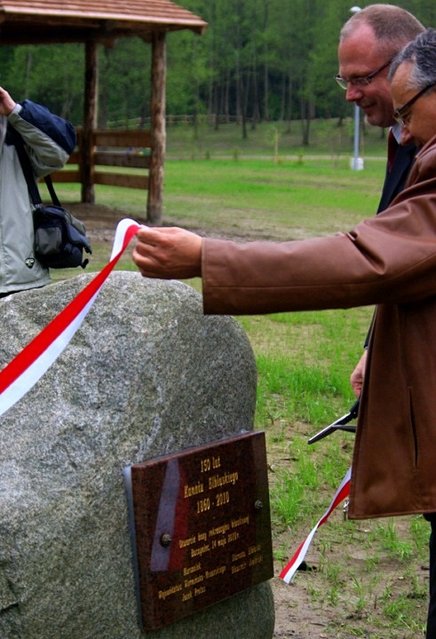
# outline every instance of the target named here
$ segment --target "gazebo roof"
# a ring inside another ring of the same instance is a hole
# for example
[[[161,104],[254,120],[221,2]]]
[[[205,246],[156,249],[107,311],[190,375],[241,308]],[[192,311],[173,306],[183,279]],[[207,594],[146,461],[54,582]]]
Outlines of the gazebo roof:
[[[202,34],[208,24],[199,17],[169,0],[0,0],[0,44],[27,44],[63,42],[84,42],[90,40],[109,42],[118,37],[137,35],[147,40],[154,31],[172,31],[186,29]]]

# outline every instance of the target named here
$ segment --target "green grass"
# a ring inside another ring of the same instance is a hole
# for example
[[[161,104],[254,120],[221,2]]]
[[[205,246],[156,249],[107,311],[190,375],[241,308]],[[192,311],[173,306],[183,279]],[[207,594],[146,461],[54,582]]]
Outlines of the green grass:
[[[243,139],[241,126],[236,123],[220,125],[216,130],[203,122],[196,127],[180,125],[169,126],[167,132],[169,157],[177,159],[212,159],[220,157],[244,158],[254,156],[268,156],[279,160],[291,156],[298,160],[314,155],[326,154],[334,160],[350,157],[353,147],[354,123],[353,118],[346,118],[340,126],[337,120],[325,120],[313,122],[310,133],[310,146],[302,146],[302,131],[301,122],[295,121],[290,125],[286,122],[264,122],[247,128],[247,138]],[[361,137],[360,156],[384,156],[385,135],[378,128],[366,127]]]
[[[299,165],[289,161],[278,164],[265,160],[247,160],[235,162],[230,160],[211,160],[200,162],[187,161],[181,162],[169,161],[166,166],[166,176],[165,221],[170,222],[173,218],[187,226],[199,226],[205,230],[218,227],[240,234],[257,233],[261,236],[282,232],[285,239],[294,239],[341,230],[375,211],[377,201],[377,189],[372,186],[379,175],[380,164],[374,161],[367,173],[352,174],[346,166],[333,168],[327,160],[311,161],[304,165]],[[192,208],[192,194],[199,206]],[[191,193],[186,193],[186,183],[191,185]]]
[[[257,358],[258,374],[258,400],[256,422],[259,428],[282,417],[318,425],[332,420],[337,412],[341,413],[354,400],[348,378],[361,353],[363,340],[372,314],[372,308],[357,309],[270,315],[265,317],[244,317],[238,319],[249,336]]]

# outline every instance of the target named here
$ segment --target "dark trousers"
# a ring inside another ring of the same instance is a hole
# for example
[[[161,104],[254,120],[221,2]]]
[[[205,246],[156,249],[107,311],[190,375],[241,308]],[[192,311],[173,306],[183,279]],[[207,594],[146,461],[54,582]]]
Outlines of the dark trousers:
[[[427,622],[426,639],[436,639],[436,513],[424,514],[424,517],[430,522],[431,530],[429,541],[429,602]]]

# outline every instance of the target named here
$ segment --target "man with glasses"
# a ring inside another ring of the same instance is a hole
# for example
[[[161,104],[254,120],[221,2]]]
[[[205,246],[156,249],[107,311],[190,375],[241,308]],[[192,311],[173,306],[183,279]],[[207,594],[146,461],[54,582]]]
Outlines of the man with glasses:
[[[399,50],[423,30],[423,26],[408,11],[392,5],[378,4],[369,6],[351,17],[341,30],[338,54],[340,71],[336,78],[337,83],[346,93],[346,99],[355,103],[362,108],[369,123],[380,127],[390,127],[388,139],[388,157],[385,180],[377,213],[382,212],[402,189],[416,154],[418,146],[423,144],[423,139],[416,136],[412,138],[407,128],[413,104],[431,88],[427,84],[399,108],[394,110],[389,79],[395,70],[389,71],[392,59]],[[432,558],[430,562],[430,596],[429,629],[432,625],[434,630],[428,630],[428,637],[436,637],[436,570],[434,566],[436,562],[436,514],[425,515],[432,527],[430,542],[430,554]],[[357,396],[361,393],[365,371],[367,352],[366,348],[351,376],[351,384]],[[364,346],[368,346],[369,335]]]
[[[340,33],[338,50],[339,72],[335,79],[345,91],[347,101],[355,103],[363,110],[369,124],[386,128],[394,124],[392,100],[389,82],[387,78],[389,65],[396,54],[408,43],[424,30],[423,25],[409,12],[395,5],[381,4],[373,4],[354,14],[343,26]]]
[[[341,30],[338,50],[339,70],[336,80],[339,86],[346,91],[346,99],[360,106],[370,124],[390,129],[388,136],[388,155],[385,178],[377,213],[383,211],[403,188],[417,151],[417,145],[422,144],[422,140],[414,139],[410,136],[406,128],[413,104],[429,88],[425,86],[411,100],[398,109],[394,110],[391,89],[389,70],[392,60],[401,49],[425,28],[412,14],[394,5],[374,4],[353,15],[345,24]],[[363,353],[351,376],[350,381],[356,396],[360,396],[364,379],[369,338],[369,334],[366,339]],[[432,611],[429,615],[429,625],[434,627],[436,612],[436,571],[433,567],[430,582],[430,604]],[[432,529],[430,540],[431,567],[435,564],[436,550],[436,514],[425,515],[430,522]],[[436,628],[433,627],[433,633],[428,635],[436,638]]]
[[[350,518],[356,519],[436,512],[436,476],[434,471],[436,452],[436,89],[436,30],[426,30],[392,64],[392,100],[398,117],[407,118],[404,136],[418,140],[420,148],[404,188],[385,211],[362,222],[350,231],[301,241],[240,243],[224,240],[206,238],[179,228],[141,228],[132,258],[144,276],[172,279],[202,277],[204,310],[208,314],[252,314],[340,308],[378,304],[368,349],[368,363],[361,398],[353,456],[349,511]],[[435,553],[430,549],[430,601],[426,639],[436,639]]]
[[[418,147],[423,147],[436,132],[436,30],[430,29],[427,33],[408,45],[397,57],[394,61],[389,72],[394,100],[394,118],[402,127],[401,141],[408,144],[412,139]],[[431,532],[429,545],[430,557],[430,599],[427,628],[427,639],[436,639],[436,513],[430,508],[425,516],[431,525]]]
[[[416,153],[416,148],[412,140],[400,146],[401,126],[395,123],[390,84],[388,80],[388,72],[391,61],[400,50],[424,30],[423,25],[409,12],[397,6],[385,4],[373,4],[354,14],[341,28],[338,50],[339,73],[336,77],[337,84],[346,91],[345,97],[347,101],[355,103],[362,109],[369,124],[385,128],[391,127],[388,136],[388,157],[385,178],[377,213],[385,209],[403,187]],[[351,386],[358,397],[362,387],[366,357],[366,348],[351,376]]]
[[[422,115],[425,116],[421,118],[419,112],[427,107],[427,101],[424,107],[424,99],[418,107],[415,106],[419,99],[426,97],[430,97],[431,90],[435,88],[436,82],[436,75],[434,69],[429,69],[429,81],[409,99],[399,107],[394,110],[394,118],[402,127],[401,139],[405,141],[409,140],[412,136],[410,133],[410,124],[413,117],[415,121],[413,140],[420,146],[424,144],[427,137],[427,133],[426,129],[429,124],[426,110]],[[418,123],[423,124],[423,132],[419,130]],[[434,103],[431,99],[430,106]],[[395,71],[396,67],[392,69]]]

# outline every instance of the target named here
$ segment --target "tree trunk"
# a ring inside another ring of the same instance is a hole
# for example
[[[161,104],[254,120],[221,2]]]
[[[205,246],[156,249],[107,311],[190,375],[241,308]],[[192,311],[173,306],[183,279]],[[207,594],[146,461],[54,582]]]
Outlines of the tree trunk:
[[[268,66],[265,62],[264,69],[264,119],[268,122],[270,118],[269,105],[269,73]]]
[[[311,122],[313,118],[314,107],[313,103],[304,99],[301,99],[301,115],[302,137],[302,146],[309,146],[310,142],[310,128]]]
[[[256,59],[255,53],[253,57],[252,72],[253,104],[252,121],[252,130],[256,130],[256,125],[260,120],[259,90],[258,87],[258,79]]]
[[[292,77],[293,76],[289,75],[288,80],[287,104],[286,113],[286,118],[288,123],[286,132],[289,134],[291,131],[292,114],[292,110],[293,88]]]

